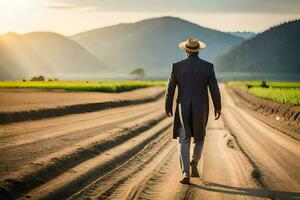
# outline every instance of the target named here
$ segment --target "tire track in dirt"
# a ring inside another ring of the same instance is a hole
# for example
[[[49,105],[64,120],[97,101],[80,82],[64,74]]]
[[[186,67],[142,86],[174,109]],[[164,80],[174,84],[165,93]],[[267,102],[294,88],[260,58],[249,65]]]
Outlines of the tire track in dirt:
[[[90,130],[92,135],[85,134],[85,130],[81,132],[85,137],[78,141],[74,141],[69,145],[60,145],[62,148],[58,151],[53,153],[49,152],[37,155],[39,152],[33,154],[31,159],[27,160],[27,164],[20,166],[20,170],[14,170],[11,174],[5,173],[5,176],[0,177],[2,178],[0,192],[3,195],[10,195],[17,196],[35,187],[44,183],[73,166],[79,163],[96,156],[107,149],[112,148],[119,143],[150,129],[156,124],[165,118],[158,105],[160,105],[162,101],[161,100],[156,102],[145,104],[145,109],[141,109],[143,105],[134,106],[127,108],[120,108],[125,115],[126,123],[119,123],[115,127],[108,123],[106,129],[98,125],[97,118],[93,115],[98,113],[92,113],[92,126],[96,124],[97,132],[93,133],[95,131],[94,126]],[[110,117],[114,117],[117,119],[118,109],[113,109],[113,113]],[[78,120],[81,121],[79,116],[74,117],[68,116],[72,118],[70,123]],[[100,113],[104,112],[110,114],[109,110],[98,112]],[[33,143],[29,143],[28,148],[32,147]],[[86,117],[85,120],[89,121],[90,117]],[[139,112],[134,112],[134,110],[142,110]],[[66,124],[62,123],[60,128]],[[52,139],[47,142],[54,142]],[[12,161],[12,165],[17,164]],[[2,151],[1,155],[5,156]],[[130,115],[132,111],[134,114]],[[31,123],[37,123],[36,121]]]
[[[251,177],[252,166],[239,148],[234,138],[226,128],[221,118],[219,121],[208,125],[207,135],[201,160],[200,159],[199,168],[201,178],[191,178],[191,185],[185,186],[181,186],[180,190],[181,192],[172,199],[204,199],[202,200],[211,199],[222,199],[226,200],[241,199],[259,199],[267,198],[267,195],[265,194],[259,198],[255,196],[260,187],[255,183]],[[242,191],[243,188],[253,188],[253,190],[248,193]],[[228,141],[232,141],[229,144]]]
[[[82,142],[74,144],[78,149],[89,149],[92,156],[84,160],[85,153],[78,154],[79,161],[48,180],[40,184],[21,198],[26,199],[83,199],[147,199],[152,200],[197,199],[201,200],[216,199],[231,200],[235,199],[242,200],[249,199],[253,200],[270,199],[296,199],[300,198],[297,166],[299,166],[299,143],[292,139],[282,134],[258,120],[236,105],[222,84],[221,89],[224,106],[223,115],[220,120],[214,122],[212,113],[210,116],[202,157],[199,166],[202,180],[198,178],[191,178],[191,185],[182,185],[178,182],[181,178],[178,156],[176,152],[176,141],[171,139],[171,119],[164,119],[144,130],[139,130],[136,134],[130,135],[125,128],[120,130],[119,135],[114,133],[110,139],[112,143],[104,141],[106,136],[99,135],[89,138]],[[98,151],[88,146],[96,141],[106,144],[108,148],[102,148]],[[161,112],[144,117],[144,121],[158,119]],[[141,119],[134,119],[130,129],[138,128]],[[162,107],[162,104],[158,103],[152,106]],[[113,136],[124,138],[118,141]],[[55,157],[61,158],[59,151]],[[259,177],[255,177],[257,172],[261,173]],[[128,118],[132,114],[128,113]]]
[[[157,115],[156,113],[156,118],[150,120],[146,120],[142,119],[137,122],[129,124],[123,128],[119,128],[114,130],[76,144],[76,147],[67,147],[61,151],[50,155],[44,158],[39,159],[34,162],[34,169],[31,165],[23,167],[23,170],[9,176],[3,181],[1,185],[5,188],[8,193],[18,194],[37,186],[50,180],[58,175],[79,164],[100,154],[105,151],[113,148],[118,145],[123,143],[130,139],[135,137],[140,134],[150,129],[164,119],[164,115]]]
[[[242,151],[238,138],[228,130],[227,125],[223,118],[226,117],[227,108],[233,106],[227,96],[222,95],[223,100],[223,116],[218,121],[214,121],[212,117],[212,113],[210,113],[210,118],[208,124],[206,138],[202,155],[199,165],[201,178],[191,178],[191,185],[183,185],[179,186],[177,194],[167,199],[201,199],[205,200],[210,199],[222,199],[226,200],[241,199],[268,199],[270,193],[258,186],[251,176],[251,172],[253,171],[253,165],[248,159]],[[178,181],[181,177],[179,175]],[[223,88],[220,90],[224,91]]]
[[[144,148],[147,144],[159,136],[164,132],[170,127],[170,121],[166,119],[154,126],[150,129],[130,139],[123,143],[117,145],[113,148],[102,152],[97,156],[79,164],[74,167],[69,169],[62,174],[56,177],[45,184],[38,187],[33,190],[23,197],[29,196],[33,199],[64,199],[69,196],[81,189],[84,185],[88,185],[98,177],[102,176],[128,160],[129,159]]]
[[[141,106],[135,107],[129,107],[127,111],[122,113],[117,110],[113,110],[113,115],[107,116],[110,112],[105,111],[105,114],[92,113],[92,117],[84,116],[80,115],[72,117],[68,123],[63,123],[53,127],[47,127],[48,121],[53,121],[52,119],[41,122],[33,122],[32,127],[24,125],[26,129],[22,128],[23,132],[19,132],[15,137],[9,136],[5,138],[6,133],[10,134],[14,129],[3,132],[1,143],[12,141],[18,144],[11,144],[0,148],[1,152],[0,157],[0,176],[9,175],[9,173],[20,170],[25,165],[32,163],[37,159],[61,150],[66,147],[73,146],[86,139],[101,135],[113,129],[120,127],[124,124],[131,122],[143,122],[139,119],[150,119],[151,117],[155,118],[154,113],[163,113],[159,108],[161,101],[145,105],[143,110]],[[80,117],[89,119],[83,122]],[[68,121],[63,118],[54,120]],[[16,124],[18,130],[21,124]]]
[[[226,121],[226,125],[230,130],[233,136],[237,138],[240,148],[251,165],[253,169],[250,176],[262,187],[262,192],[267,197],[274,199],[293,199],[295,195],[300,197],[300,193],[295,192],[300,188],[300,174],[297,169],[300,164],[300,154],[299,150],[300,146],[299,142],[282,133],[261,121],[241,108],[237,106],[227,92],[226,88],[222,88],[223,96],[231,101],[230,105],[225,107],[224,112],[224,117]]]
[[[296,150],[300,148],[300,144],[293,144],[294,140],[280,133],[274,133],[277,131],[273,130],[270,132],[265,131],[257,122],[254,127],[249,121],[249,114],[247,120],[238,110],[232,110],[233,114],[227,116],[231,122],[235,122],[243,125],[243,127],[234,127],[230,125],[232,129],[231,131],[240,138],[240,143],[245,152],[248,156],[249,160],[252,160],[255,168],[259,169],[259,174],[256,174],[262,179],[264,187],[268,187],[268,183],[276,182],[277,188],[280,184],[284,188],[288,190],[293,188],[296,189],[300,184],[297,180],[299,180],[300,174],[295,171],[299,165],[299,161],[300,155]],[[276,134],[280,137],[286,137],[285,139],[279,137],[278,140],[274,140]],[[285,144],[289,139],[291,143],[287,145]],[[284,140],[284,142],[280,145],[282,139]],[[283,183],[282,180],[284,177],[285,181]],[[265,135],[266,133],[271,135]]]
[[[170,152],[173,152],[175,148],[174,143],[171,142],[170,131],[172,129],[169,129],[157,139],[153,141],[149,144],[140,152],[128,161],[121,166],[112,171],[106,175],[100,178],[70,198],[71,199],[93,198],[100,199],[125,199],[128,194],[128,191],[133,191],[135,188],[140,187],[140,183],[145,177],[153,172],[153,171],[161,161],[164,156]]]
[[[129,191],[128,195],[123,198],[124,200],[149,199],[170,199],[167,197],[174,194],[169,194],[169,192],[174,193],[172,192],[177,193],[176,189],[172,190],[171,188],[167,188],[166,186],[174,187],[175,183],[168,184],[172,180],[172,175],[176,173],[173,168],[173,167],[178,170],[174,163],[178,162],[177,157],[176,151],[176,147],[174,144],[174,147],[162,158],[160,162],[154,170],[147,176],[135,187],[131,190]],[[169,191],[167,190],[170,189]]]

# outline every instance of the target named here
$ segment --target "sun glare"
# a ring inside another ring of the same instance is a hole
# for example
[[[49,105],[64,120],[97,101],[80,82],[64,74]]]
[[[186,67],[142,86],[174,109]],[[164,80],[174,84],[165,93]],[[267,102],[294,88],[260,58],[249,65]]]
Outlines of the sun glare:
[[[24,16],[29,15],[33,12],[36,11],[44,5],[45,1],[46,0],[0,0],[0,16],[2,17],[11,18],[15,18]]]

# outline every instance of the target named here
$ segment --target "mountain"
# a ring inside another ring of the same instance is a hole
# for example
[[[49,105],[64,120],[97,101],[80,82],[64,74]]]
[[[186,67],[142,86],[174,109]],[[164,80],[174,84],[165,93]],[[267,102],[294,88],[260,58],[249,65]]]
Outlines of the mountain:
[[[241,43],[243,39],[230,34],[207,28],[198,25],[175,17],[161,17],[140,21],[135,23],[121,24],[97,29],[71,36],[72,38],[90,51],[112,69],[120,70],[120,73],[127,74],[132,70],[136,68],[144,68],[146,75],[149,75],[166,77],[170,69],[172,63],[184,58],[184,54],[182,50],[178,48],[178,43],[190,37],[195,37],[203,41],[207,44],[207,48],[200,53],[200,57],[213,62],[217,56],[222,54],[235,45]]]
[[[101,62],[87,50],[76,42],[67,37],[60,35],[56,33],[48,32],[35,32],[29,34],[23,35],[23,39],[30,44],[35,51],[39,52],[42,57],[46,60],[49,65],[53,67],[56,72],[63,73],[74,72],[76,73],[91,72],[99,70],[104,68],[104,63]]]
[[[252,37],[256,35],[254,32],[242,32],[239,31],[235,32],[227,32],[235,36],[240,37],[246,39],[252,38]]]
[[[0,73],[1,71],[0,79],[15,79],[28,78],[40,74],[48,76],[63,77],[66,75],[72,76],[78,74],[101,72],[107,67],[87,50],[76,42],[69,38],[55,33],[47,32],[34,32],[24,35],[20,35],[13,33],[6,34],[0,37]]]
[[[300,20],[296,20],[273,27],[266,31],[261,33],[233,48],[225,54],[217,59],[216,66],[217,70],[221,72],[240,72],[263,73],[267,74],[272,73],[300,74],[300,33]]]
[[[11,79],[18,79],[30,77],[32,75],[36,74],[40,74],[43,72],[50,73],[50,69],[47,63],[39,56],[38,52],[35,52],[27,42],[23,40],[22,36],[18,35],[14,33],[9,33],[0,37],[0,80],[6,79],[4,80]]]

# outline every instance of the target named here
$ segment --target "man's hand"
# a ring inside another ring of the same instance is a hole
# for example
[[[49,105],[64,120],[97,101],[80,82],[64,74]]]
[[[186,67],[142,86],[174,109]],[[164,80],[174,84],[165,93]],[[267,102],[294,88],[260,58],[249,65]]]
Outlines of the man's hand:
[[[173,116],[173,112],[171,111],[166,111],[167,118],[168,117],[169,117]]]
[[[215,110],[214,113],[215,116],[215,120],[218,120],[220,118],[221,114],[221,110]]]

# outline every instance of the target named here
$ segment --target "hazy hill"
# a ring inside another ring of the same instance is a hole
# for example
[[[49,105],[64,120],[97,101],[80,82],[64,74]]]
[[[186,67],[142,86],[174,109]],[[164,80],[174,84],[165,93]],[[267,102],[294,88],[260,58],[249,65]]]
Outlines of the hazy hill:
[[[99,60],[83,47],[76,42],[64,36],[55,33],[49,32],[35,32],[27,34],[22,37],[33,47],[35,51],[39,52],[43,57],[54,69],[56,71],[60,73],[74,72],[76,73],[89,72],[93,72],[104,68],[104,64],[99,61]]]
[[[230,34],[202,27],[196,24],[178,18],[170,17],[163,17],[144,20],[136,23],[126,24],[121,24],[89,31],[72,36],[72,39],[77,41],[95,55],[107,65],[128,74],[133,68],[144,68],[147,75],[151,74],[159,76],[166,76],[172,63],[184,58],[183,51],[178,48],[178,43],[190,37],[196,37],[207,43],[207,48],[201,52],[200,56],[213,62],[217,55],[219,55],[227,51],[232,46],[240,43],[243,39]]]
[[[300,73],[300,25],[300,20],[299,20],[279,25],[271,28],[265,32],[261,33],[237,46],[232,49],[227,53],[219,58],[217,61],[217,70],[224,72],[243,72],[266,73]]]
[[[87,50],[76,42],[67,37],[55,33],[45,32],[35,32],[24,35],[18,35],[14,33],[7,34],[0,37],[0,65],[1,79],[15,79],[28,78],[34,75],[42,74],[45,75],[63,77],[66,75],[71,78],[73,74],[91,74],[96,72],[100,72],[105,68],[103,63],[101,62]]]
[[[9,33],[0,37],[0,80],[7,79],[19,79],[42,73],[43,72],[48,73],[52,72],[48,65],[38,53],[34,51],[31,47],[21,36],[14,33]]]
[[[254,32],[242,32],[239,31],[235,32],[227,32],[238,37],[245,38],[243,39],[248,39],[256,35],[255,34]]]

